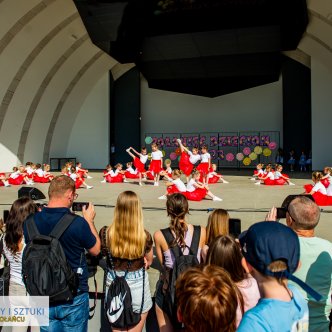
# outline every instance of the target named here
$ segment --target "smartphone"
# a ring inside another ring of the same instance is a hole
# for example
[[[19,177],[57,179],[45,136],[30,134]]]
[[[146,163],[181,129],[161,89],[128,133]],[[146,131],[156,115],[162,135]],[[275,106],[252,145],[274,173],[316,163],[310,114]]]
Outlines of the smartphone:
[[[277,219],[287,218],[286,217],[286,215],[287,209],[283,207],[278,207],[280,208],[275,208],[277,209],[276,218]]]
[[[89,205],[89,203],[87,202],[73,202],[72,206],[72,210],[75,211],[82,211],[84,205],[87,209]]]
[[[235,237],[236,238],[238,238],[241,233],[241,219],[235,218],[229,218],[229,233]]]
[[[9,214],[9,210],[4,210],[3,213],[3,220],[4,224],[5,224],[8,218]]]

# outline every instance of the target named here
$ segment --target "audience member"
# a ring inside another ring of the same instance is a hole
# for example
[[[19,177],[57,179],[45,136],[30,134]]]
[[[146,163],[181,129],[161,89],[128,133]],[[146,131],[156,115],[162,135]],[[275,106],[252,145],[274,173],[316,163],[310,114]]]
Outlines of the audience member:
[[[206,260],[207,255],[209,247],[215,238],[221,235],[229,235],[229,215],[227,211],[223,209],[216,209],[209,215],[206,230],[206,243],[202,250],[201,254],[203,262],[207,261]]]
[[[124,276],[131,292],[132,302],[132,308],[135,313],[141,313],[141,318],[140,323],[128,330],[133,331],[142,331],[144,325],[149,311],[152,306],[152,302],[148,275],[146,269],[151,265],[153,258],[153,253],[152,248],[153,244],[151,234],[144,230],[143,215],[140,199],[134,191],[126,191],[119,194],[116,204],[112,223],[108,228],[104,227],[101,231],[101,236],[103,244],[108,249],[113,261],[114,270],[109,270],[106,282],[106,297],[109,288],[115,278],[114,272],[118,276]],[[113,332],[118,330],[112,327]],[[107,264],[111,267],[111,261]]]
[[[232,280],[237,286],[243,297],[239,299],[239,304],[237,309],[236,326],[238,326],[244,313],[255,306],[260,298],[260,294],[256,280],[248,273],[248,268],[244,258],[243,258],[239,244],[232,236],[225,235],[223,236],[218,236],[211,244],[208,253],[206,263],[210,265],[216,265],[223,268],[229,273]]]
[[[170,318],[173,314],[169,311],[165,301],[165,295],[168,289],[168,285],[170,281],[170,273],[174,265],[175,259],[174,255],[163,234],[162,231],[157,231],[154,235],[154,239],[157,258],[164,268],[164,272],[160,274],[160,279],[157,284],[156,289],[156,312],[159,328],[162,332],[173,331],[173,326]],[[189,211],[188,202],[185,196],[180,193],[175,193],[171,195],[168,195],[166,205],[167,209],[167,213],[170,218],[170,225],[168,229],[173,234],[174,238],[173,246],[179,246],[185,256],[189,254],[188,248],[191,244],[194,236],[194,226],[190,224],[186,221],[186,216]],[[205,228],[200,227],[200,231],[199,246],[197,254],[198,261],[200,261],[201,251],[205,243],[206,237],[206,233]]]
[[[308,294],[300,289],[308,302],[309,310],[309,330],[317,332],[322,331],[328,331],[329,325],[329,317],[332,308],[331,297],[332,273],[332,243],[324,239],[315,236],[315,229],[318,224],[320,217],[320,210],[316,203],[304,196],[299,196],[292,201],[289,205],[286,219],[287,225],[297,233],[300,243],[300,258],[301,264],[299,269],[293,274],[317,291],[322,297],[321,301],[316,301]]]
[[[242,248],[242,252],[247,262],[250,272],[257,282],[262,297],[256,306],[245,313],[238,328],[238,332],[242,332],[253,331],[257,332],[264,331],[308,331],[308,307],[306,302],[296,287],[288,285],[288,281],[299,265],[300,247],[298,238],[295,232],[290,228],[279,223],[261,222],[253,225],[244,233],[240,237],[240,241]]]
[[[10,269],[9,296],[26,296],[27,292],[22,279],[22,259],[23,251],[25,247],[25,243],[23,235],[23,221],[31,214],[37,212],[37,205],[28,197],[21,197],[12,204],[6,223],[6,230],[3,245],[3,251],[9,263]],[[27,327],[12,326],[12,331],[26,331]],[[39,327],[32,327],[32,331],[39,331]]]
[[[236,332],[236,311],[238,299],[241,295],[227,272],[218,266],[209,265],[202,268],[197,267],[186,270],[179,278],[176,283],[176,295],[178,303],[178,318],[184,325],[184,330],[188,332],[204,332],[208,331],[229,332]],[[250,329],[246,331],[254,331]]]
[[[88,273],[85,255],[85,249],[93,256],[99,255],[100,249],[100,240],[98,234],[94,225],[95,211],[93,204],[89,203],[88,207],[83,207],[83,217],[77,216],[59,239],[68,262],[73,270],[79,274],[79,286],[77,294],[73,301],[49,307],[49,326],[41,327],[41,331],[87,331],[89,312],[88,279]],[[39,233],[43,235],[49,235],[52,230],[65,214],[70,213],[70,208],[77,197],[75,189],[75,183],[69,176],[61,175],[54,178],[50,184],[48,191],[49,199],[48,205],[39,212],[35,214],[34,219]],[[24,224],[24,235],[27,245],[30,240],[26,228]]]

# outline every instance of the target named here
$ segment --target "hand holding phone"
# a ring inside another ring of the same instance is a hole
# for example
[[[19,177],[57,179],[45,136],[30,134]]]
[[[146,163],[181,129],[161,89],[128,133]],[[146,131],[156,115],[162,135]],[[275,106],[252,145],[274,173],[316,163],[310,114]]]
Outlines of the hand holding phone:
[[[81,211],[83,210],[83,206],[87,207],[85,208],[87,209],[89,205],[89,203],[87,202],[73,202],[72,206],[72,210],[76,212],[77,211]]]

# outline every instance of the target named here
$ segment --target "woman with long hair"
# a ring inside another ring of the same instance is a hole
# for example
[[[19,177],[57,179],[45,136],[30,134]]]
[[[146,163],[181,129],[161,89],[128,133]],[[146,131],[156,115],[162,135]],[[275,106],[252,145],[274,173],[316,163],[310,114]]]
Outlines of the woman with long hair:
[[[22,277],[22,257],[25,246],[25,243],[23,233],[23,224],[24,222],[30,214],[37,212],[37,205],[28,197],[21,197],[12,204],[6,223],[6,229],[3,246],[3,251],[9,263],[10,271],[9,296],[26,296],[27,292]],[[19,327],[15,326],[11,331],[26,331],[28,327]],[[39,331],[39,328],[33,327],[33,331]]]
[[[215,209],[210,214],[208,218],[208,221],[206,229],[206,243],[202,250],[201,254],[203,262],[205,262],[206,258],[209,248],[210,245],[217,236],[224,235],[229,235],[229,215],[227,211],[223,209]]]
[[[190,246],[193,240],[195,227],[186,221],[186,216],[189,212],[188,200],[182,193],[175,193],[171,195],[168,195],[166,204],[167,210],[167,214],[170,218],[169,228],[158,231],[154,234],[154,238],[157,258],[164,268],[164,272],[160,274],[160,279],[157,284],[156,291],[156,312],[159,328],[161,332],[169,331],[173,331],[173,326],[170,317],[171,313],[167,309],[165,301],[166,288],[170,280],[170,272],[174,265],[175,257],[171,249],[173,247],[178,246],[184,255],[188,255]],[[204,228],[200,226],[200,232],[197,256],[198,261],[200,261],[201,250],[205,243],[206,233]],[[163,231],[170,231],[174,238],[173,242],[169,246],[163,234]]]
[[[237,310],[236,325],[238,326],[245,311],[249,310],[256,305],[260,297],[258,286],[256,281],[249,273],[245,260],[242,255],[239,243],[231,236],[227,235],[223,235],[217,237],[210,245],[207,256],[206,265],[215,265],[223,268],[228,272],[232,280],[237,286],[241,293],[243,299],[239,298],[239,304]]]
[[[127,328],[126,331],[142,331],[145,322],[149,311],[152,305],[148,275],[146,270],[151,264],[153,259],[152,246],[153,244],[151,235],[144,229],[143,218],[143,214],[140,200],[136,193],[130,191],[126,191],[119,194],[116,204],[112,224],[108,227],[103,229],[105,236],[101,236],[104,248],[109,252],[112,259],[112,264],[117,276],[125,276],[126,281],[130,289],[132,298],[132,306],[134,313],[141,313],[141,321],[135,326]],[[107,275],[106,286],[106,294],[115,277],[115,275],[109,271]],[[118,331],[113,328],[112,331]]]

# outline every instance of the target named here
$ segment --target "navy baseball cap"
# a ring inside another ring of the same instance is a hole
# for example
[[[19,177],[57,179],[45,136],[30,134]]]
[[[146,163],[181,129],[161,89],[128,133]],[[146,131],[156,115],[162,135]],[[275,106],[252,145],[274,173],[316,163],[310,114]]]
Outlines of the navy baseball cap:
[[[242,254],[251,266],[264,275],[271,276],[279,278],[284,277],[293,281],[296,283],[318,301],[322,296],[319,294],[301,280],[292,275],[296,270],[298,266],[300,257],[300,245],[298,235],[290,228],[278,222],[264,221],[253,225],[239,236],[239,240],[242,248]],[[285,262],[287,266],[286,270],[278,272],[272,272],[269,268],[269,266],[272,262],[280,260]]]

